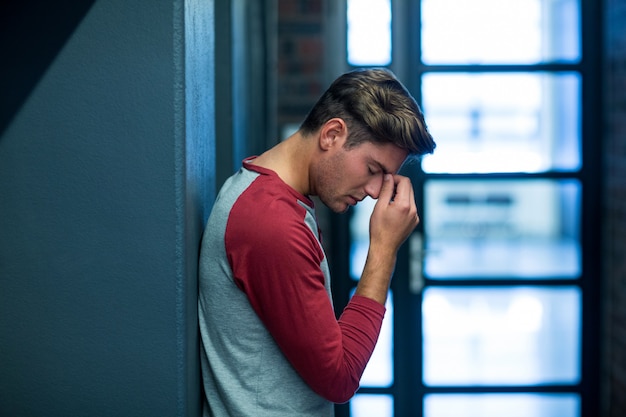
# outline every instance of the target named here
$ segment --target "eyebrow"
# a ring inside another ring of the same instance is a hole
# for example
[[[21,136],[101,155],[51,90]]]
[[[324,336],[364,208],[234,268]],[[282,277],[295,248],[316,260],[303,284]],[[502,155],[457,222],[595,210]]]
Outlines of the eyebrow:
[[[373,163],[377,165],[382,170],[383,174],[386,174],[391,173],[389,169],[384,166],[381,162],[374,160],[373,159]]]

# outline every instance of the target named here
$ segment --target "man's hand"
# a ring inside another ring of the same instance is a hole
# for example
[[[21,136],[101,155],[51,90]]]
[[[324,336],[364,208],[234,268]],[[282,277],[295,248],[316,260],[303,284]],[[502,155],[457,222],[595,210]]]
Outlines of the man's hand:
[[[410,180],[406,177],[386,173],[379,196],[370,220],[370,247],[375,246],[376,250],[390,251],[395,253],[415,228],[419,222],[414,196],[414,192]]]
[[[413,189],[409,179],[403,176],[386,174],[384,178],[379,197],[370,219],[370,245],[365,266],[355,294],[370,298],[384,305],[395,264],[398,249],[411,233],[419,222]]]

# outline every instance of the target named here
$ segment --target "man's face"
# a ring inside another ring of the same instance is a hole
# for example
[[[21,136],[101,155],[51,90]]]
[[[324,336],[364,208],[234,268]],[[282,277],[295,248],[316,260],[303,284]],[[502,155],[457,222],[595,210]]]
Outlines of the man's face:
[[[334,148],[322,157],[311,175],[314,188],[314,195],[318,196],[322,202],[335,212],[345,212],[349,207],[355,205],[367,196],[377,199],[383,182],[383,176],[387,173],[396,174],[407,156],[407,152],[396,146],[391,144],[378,145],[371,142],[365,142],[350,149],[340,146]]]

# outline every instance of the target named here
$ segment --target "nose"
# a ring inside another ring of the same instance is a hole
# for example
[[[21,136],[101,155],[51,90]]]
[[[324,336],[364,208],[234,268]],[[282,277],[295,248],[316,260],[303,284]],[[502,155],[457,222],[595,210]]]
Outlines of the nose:
[[[381,176],[377,176],[369,181],[368,182],[365,187],[365,191],[367,195],[374,199],[378,199],[383,182],[383,179],[382,174]]]

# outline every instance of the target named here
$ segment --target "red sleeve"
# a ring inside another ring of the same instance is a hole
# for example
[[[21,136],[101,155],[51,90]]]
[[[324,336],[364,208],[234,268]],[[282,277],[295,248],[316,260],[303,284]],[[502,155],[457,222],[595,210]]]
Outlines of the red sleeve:
[[[358,389],[361,376],[375,346],[386,308],[373,300],[357,296],[353,297],[340,318],[336,319],[331,300],[324,286],[324,275],[320,267],[324,254],[316,238],[304,222],[305,209],[282,201],[266,202],[263,212],[272,213],[272,219],[262,220],[251,214],[250,207],[234,205],[230,218],[238,219],[227,224],[226,235],[226,249],[237,285],[247,294],[253,308],[293,367],[314,391],[329,401],[340,403],[348,401]]]

